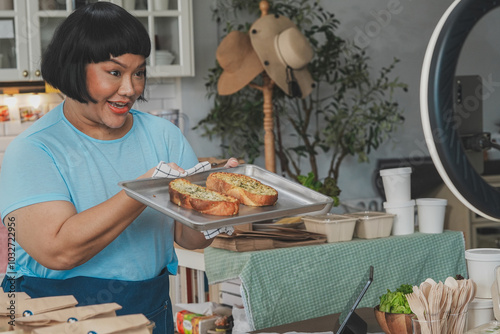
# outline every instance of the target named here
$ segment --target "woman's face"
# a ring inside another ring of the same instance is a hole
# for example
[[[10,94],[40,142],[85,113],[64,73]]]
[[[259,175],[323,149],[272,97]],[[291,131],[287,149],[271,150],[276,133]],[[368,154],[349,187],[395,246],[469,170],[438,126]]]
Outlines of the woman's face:
[[[86,70],[87,88],[90,95],[97,103],[88,102],[87,104],[80,104],[77,113],[70,116],[70,120],[75,126],[88,135],[96,137],[95,131],[103,131],[109,134],[113,133],[118,134],[123,130],[127,131],[131,126],[131,119],[129,111],[139,96],[143,93],[145,86],[145,75],[146,65],[144,56],[130,54],[125,54],[117,57],[113,57],[107,61],[88,64]]]

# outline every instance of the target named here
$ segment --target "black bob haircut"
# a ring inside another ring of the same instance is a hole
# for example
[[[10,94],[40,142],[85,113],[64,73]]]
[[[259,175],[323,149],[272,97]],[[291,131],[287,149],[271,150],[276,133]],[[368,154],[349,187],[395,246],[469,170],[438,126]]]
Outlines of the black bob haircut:
[[[127,53],[149,57],[151,50],[151,43],[149,35],[146,29],[138,19],[119,6],[108,2],[100,1],[79,8],[69,15],[57,28],[50,43],[42,56],[41,70],[44,80],[67,96],[82,103],[96,102],[88,92],[86,80],[86,66],[91,63],[97,63],[108,60],[112,57],[117,57]],[[145,100],[142,93],[138,100]]]

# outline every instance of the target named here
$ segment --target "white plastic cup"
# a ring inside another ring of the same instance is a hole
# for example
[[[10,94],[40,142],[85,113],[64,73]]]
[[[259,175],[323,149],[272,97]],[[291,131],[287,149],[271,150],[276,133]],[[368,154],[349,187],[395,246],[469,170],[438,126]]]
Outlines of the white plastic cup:
[[[493,308],[493,300],[489,298],[474,298],[470,303],[468,307],[467,326],[467,331],[490,322],[495,320]]]
[[[401,168],[396,168],[380,170],[380,175],[382,178],[384,189],[384,191],[387,202],[407,202],[411,200],[411,175],[412,171],[411,167],[403,167]]]
[[[491,287],[495,279],[495,268],[500,265],[500,248],[477,248],[475,249],[470,249],[465,251],[465,257],[467,264],[468,277],[474,281],[477,285],[476,298],[491,298]]]
[[[383,205],[386,212],[391,214],[395,214],[394,221],[392,229],[392,235],[405,235],[414,233],[415,201],[413,200],[403,202],[384,202]]]
[[[420,198],[416,199],[417,211],[417,220],[419,228],[419,232],[433,234],[442,233],[444,229],[444,221],[446,209],[447,201],[446,199],[432,198]]]

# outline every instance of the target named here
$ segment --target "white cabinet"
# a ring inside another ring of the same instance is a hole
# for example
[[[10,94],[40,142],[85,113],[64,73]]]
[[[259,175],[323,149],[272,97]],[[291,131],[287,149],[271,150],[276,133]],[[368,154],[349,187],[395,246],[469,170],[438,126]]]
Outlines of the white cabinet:
[[[98,0],[0,0],[0,81],[35,81],[42,80],[40,72],[40,62],[42,53],[47,46],[58,24],[62,21],[77,7],[88,2],[94,2]],[[192,0],[111,0],[110,2],[123,6],[139,19],[148,30],[152,43],[152,52],[148,62],[148,77],[169,77],[194,76],[194,60],[192,26]]]
[[[34,79],[30,77],[29,58],[29,46],[27,4],[24,0],[14,2],[14,0],[5,0],[1,3],[0,12],[0,77],[1,81],[14,81]]]
[[[60,0],[53,1],[53,5],[48,0],[4,0],[0,12],[0,21],[3,29],[0,29],[0,81],[35,81],[42,80],[40,70],[41,53],[48,44],[53,33],[58,24],[69,14],[65,3]]]
[[[148,77],[169,77],[194,76],[194,57],[193,34],[192,0],[135,0],[135,9],[130,11],[134,15],[142,22],[147,29],[152,40],[152,53],[148,60],[149,67],[148,72]],[[123,5],[127,8],[126,3],[134,0],[123,0]]]
[[[194,76],[194,61],[192,15],[192,0],[114,0],[114,2],[122,6],[139,19],[148,30],[152,43],[152,50],[151,55],[148,60],[148,77],[171,77]]]

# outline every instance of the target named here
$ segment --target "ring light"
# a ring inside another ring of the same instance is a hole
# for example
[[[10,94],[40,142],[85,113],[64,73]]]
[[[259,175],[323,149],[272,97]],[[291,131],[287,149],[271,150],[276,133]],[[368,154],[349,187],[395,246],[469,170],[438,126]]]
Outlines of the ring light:
[[[444,182],[456,197],[472,211],[490,220],[500,221],[500,192],[485,181],[477,172],[469,161],[463,148],[453,116],[453,88],[456,69],[461,49],[469,33],[477,22],[486,14],[500,5],[500,1],[490,0],[456,0],[446,11],[438,23],[432,35],[425,54],[421,77],[420,92],[421,117],[425,139],[434,164]]]

